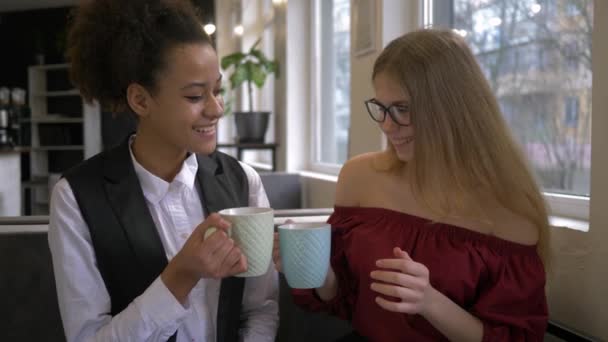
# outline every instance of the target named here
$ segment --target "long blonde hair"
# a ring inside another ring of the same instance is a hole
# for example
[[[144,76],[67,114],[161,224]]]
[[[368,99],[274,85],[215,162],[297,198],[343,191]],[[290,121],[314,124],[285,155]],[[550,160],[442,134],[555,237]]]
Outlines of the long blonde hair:
[[[392,41],[383,51],[374,64],[372,79],[381,73],[393,78],[410,96],[410,110],[416,138],[413,160],[407,163],[408,173],[414,194],[421,203],[439,217],[458,216],[472,216],[477,219],[488,219],[478,209],[484,202],[484,196],[490,195],[507,209],[532,221],[539,230],[538,250],[546,266],[549,260],[549,225],[546,205],[525,158],[512,137],[489,85],[471,50],[462,38],[450,30],[425,29],[406,34]],[[388,143],[391,169],[403,166],[392,147]]]

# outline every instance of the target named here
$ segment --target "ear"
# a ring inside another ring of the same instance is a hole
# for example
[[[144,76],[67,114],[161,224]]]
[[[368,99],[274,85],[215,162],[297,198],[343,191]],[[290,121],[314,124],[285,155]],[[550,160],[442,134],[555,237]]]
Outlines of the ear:
[[[148,116],[149,115],[152,103],[152,98],[150,94],[146,88],[141,85],[137,83],[131,83],[127,89],[127,102],[130,107],[140,119]]]

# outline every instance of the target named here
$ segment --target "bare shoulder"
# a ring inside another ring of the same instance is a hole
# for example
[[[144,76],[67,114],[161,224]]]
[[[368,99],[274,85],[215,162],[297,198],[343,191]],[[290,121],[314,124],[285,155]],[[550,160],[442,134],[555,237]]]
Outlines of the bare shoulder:
[[[496,209],[493,220],[492,234],[502,239],[526,245],[535,245],[539,240],[539,228],[529,219],[502,207]]]
[[[367,153],[353,157],[342,166],[338,179],[335,204],[341,206],[355,206],[359,205],[360,196],[367,191],[366,187],[370,183],[365,181],[370,179],[374,172],[373,164],[379,153],[380,152],[374,152],[372,153]]]

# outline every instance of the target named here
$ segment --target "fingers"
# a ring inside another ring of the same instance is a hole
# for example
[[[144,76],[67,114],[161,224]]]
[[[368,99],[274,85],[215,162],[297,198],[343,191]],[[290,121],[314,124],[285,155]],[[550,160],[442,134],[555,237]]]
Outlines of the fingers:
[[[222,263],[224,260],[228,255],[234,248],[235,247],[234,240],[231,239],[226,237],[226,238],[222,239],[221,243],[219,243],[219,248],[216,249],[211,255],[214,260],[218,261],[218,263]],[[221,233],[217,235],[221,235],[223,233]]]
[[[392,285],[377,283],[371,283],[370,288],[374,291],[387,296],[392,297],[404,302],[413,302],[418,301],[422,299],[422,293],[408,288]]]
[[[417,308],[414,304],[403,302],[395,302],[387,300],[381,297],[376,297],[375,300],[378,305],[384,309],[389,311],[401,313],[408,313],[412,314],[417,312]]]
[[[245,256],[239,248],[235,246],[230,238],[231,243],[226,243],[214,254],[208,259],[207,266],[210,271],[208,277],[219,279],[247,271],[247,260]]]
[[[281,268],[280,251],[279,233],[274,233],[274,237],[273,248],[272,256],[275,267],[277,271],[281,272],[282,266]]]
[[[201,245],[201,252],[204,258],[211,257],[220,251],[224,246],[227,243],[234,245],[234,241],[228,237],[228,235],[223,231],[216,231],[203,241]]]
[[[205,233],[211,228],[215,228],[218,230],[222,230],[227,233],[231,223],[225,220],[217,213],[213,213],[207,217],[204,221],[195,228],[195,232],[192,234],[198,234],[202,239],[206,239]],[[212,235],[216,233],[210,234]]]
[[[395,257],[412,261],[411,256],[410,258],[409,254],[402,250],[398,247],[396,247],[393,249],[393,253]]]
[[[241,256],[239,260],[236,264],[232,266],[232,268],[228,271],[227,276],[230,276],[242,273],[247,271],[248,267],[247,259],[245,255],[241,253]]]
[[[418,288],[424,285],[422,279],[415,277],[411,275],[398,272],[384,271],[374,271],[369,274],[371,278],[380,282],[397,285],[410,288]]]
[[[223,259],[221,264],[220,269],[221,276],[226,276],[231,275],[230,271],[231,272],[235,266],[238,266],[240,262],[243,255],[241,251],[238,247],[233,247],[229,252]]]
[[[414,261],[401,258],[397,259],[381,259],[376,262],[376,266],[380,268],[396,270],[404,273],[409,274],[416,276],[424,276],[428,274],[428,269],[423,265]]]

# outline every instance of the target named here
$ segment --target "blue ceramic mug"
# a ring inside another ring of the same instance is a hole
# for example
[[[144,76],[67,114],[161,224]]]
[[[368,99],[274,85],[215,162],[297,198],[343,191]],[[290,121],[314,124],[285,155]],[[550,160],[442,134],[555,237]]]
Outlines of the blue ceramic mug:
[[[326,277],[329,266],[331,243],[331,226],[326,223],[291,223],[278,226],[282,270],[291,288],[302,289],[317,288],[323,285]]]

